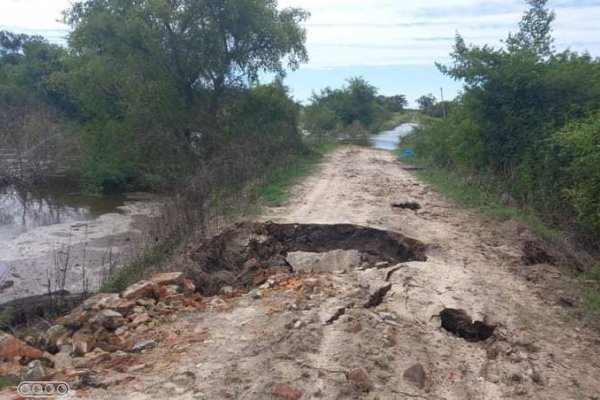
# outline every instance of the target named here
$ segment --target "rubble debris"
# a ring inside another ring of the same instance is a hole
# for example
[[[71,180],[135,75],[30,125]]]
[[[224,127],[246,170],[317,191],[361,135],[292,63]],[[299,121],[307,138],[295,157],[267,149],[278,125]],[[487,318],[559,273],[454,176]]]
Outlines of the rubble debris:
[[[155,288],[155,284],[149,281],[144,280],[130,286],[121,293],[121,297],[128,300],[136,299],[144,297],[148,294],[153,292],[154,288]]]
[[[391,288],[393,284],[389,284],[387,285],[382,287],[372,294],[367,302],[365,302],[363,306],[366,308],[372,308],[377,306],[382,303],[383,299],[388,292]]]
[[[123,316],[119,312],[109,309],[105,309],[95,314],[97,315],[88,322],[93,326],[98,327],[103,327],[113,331],[125,324],[125,320]]]
[[[118,293],[99,293],[84,301],[82,305],[84,310],[90,310],[97,311],[102,310],[108,308],[116,308],[120,304],[122,300]]]
[[[348,372],[347,377],[348,381],[355,387],[359,390],[363,392],[369,392],[374,389],[374,384],[372,380],[369,376],[367,372],[362,368],[357,368]]]
[[[415,364],[405,370],[403,374],[403,378],[410,382],[414,384],[418,387],[422,389],[425,387],[427,376],[426,372],[424,368],[421,364]]]
[[[493,336],[496,326],[487,324],[480,321],[473,322],[472,318],[464,310],[445,308],[440,314],[443,328],[454,335],[462,338],[470,342],[484,341]]]
[[[35,360],[41,358],[43,352],[31,346],[11,335],[0,331],[0,361],[8,362],[12,362],[15,357],[20,357],[20,359],[25,361],[30,360]]]
[[[72,343],[75,355],[83,356],[89,352],[92,351],[95,346],[96,342],[96,338],[90,333],[85,332],[83,329],[79,331],[75,332],[72,338]]]
[[[194,284],[181,272],[155,274],[128,287],[120,294],[99,293],[87,299],[64,316],[57,318],[52,326],[37,337],[28,337],[26,342],[4,333],[0,333],[0,370],[3,375],[12,376],[17,381],[29,378],[40,381],[55,374],[72,375],[74,371],[87,369],[102,362],[117,362],[125,354],[141,352],[157,346],[157,341],[145,338],[140,334],[149,330],[154,318],[163,318],[183,310],[200,309],[206,306],[201,294],[194,292]],[[175,340],[168,340],[171,345],[176,345]]]
[[[184,276],[183,272],[167,272],[163,273],[158,273],[151,276],[146,280],[153,283],[158,286],[175,285],[181,285],[183,282]]]
[[[274,395],[284,399],[297,400],[301,398],[303,393],[301,390],[288,385],[279,383],[274,386],[272,393]]]
[[[138,353],[152,348],[156,346],[156,342],[153,340],[145,340],[138,342],[132,346],[131,351],[135,353]]]

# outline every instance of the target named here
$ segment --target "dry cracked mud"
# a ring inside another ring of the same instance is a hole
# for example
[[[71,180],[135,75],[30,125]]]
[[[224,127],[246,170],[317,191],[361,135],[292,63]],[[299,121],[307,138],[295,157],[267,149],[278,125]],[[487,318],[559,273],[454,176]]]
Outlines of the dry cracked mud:
[[[447,202],[412,174],[388,152],[355,147],[343,147],[328,156],[319,171],[295,188],[289,203],[267,210],[259,222],[246,224],[201,245],[190,255],[189,273],[204,292],[210,304],[205,310],[181,313],[151,328],[158,345],[116,366],[97,367],[103,384],[77,390],[80,398],[141,400],[152,399],[517,399],[600,399],[600,340],[597,332],[569,316],[557,300],[570,281],[557,267],[541,264],[531,267],[523,263],[520,234],[524,228],[513,222],[494,223]],[[415,210],[390,208],[390,204],[416,201],[422,208]],[[544,272],[533,282],[521,270],[531,268]],[[225,270],[222,281],[212,276]],[[223,291],[224,283],[234,286]]]

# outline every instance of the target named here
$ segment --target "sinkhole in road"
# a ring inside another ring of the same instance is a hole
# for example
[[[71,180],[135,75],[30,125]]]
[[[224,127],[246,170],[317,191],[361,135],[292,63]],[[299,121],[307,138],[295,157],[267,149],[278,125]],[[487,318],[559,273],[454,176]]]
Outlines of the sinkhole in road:
[[[484,341],[493,336],[496,326],[480,321],[473,321],[466,311],[459,309],[445,308],[440,314],[442,324],[442,328],[451,333],[470,342],[475,342]]]
[[[265,223],[240,223],[210,239],[204,240],[190,252],[189,257],[192,261],[186,271],[203,294],[210,295],[217,293],[222,286],[229,285],[249,287],[255,282],[255,276],[261,271],[277,268],[290,271],[297,269],[320,269],[319,265],[327,264],[333,269],[341,267],[334,260],[355,260],[354,264],[373,265],[384,262],[390,265],[410,261],[426,261],[426,246],[421,242],[396,232],[349,224],[280,224],[269,222]],[[325,256],[327,263],[319,263]]]

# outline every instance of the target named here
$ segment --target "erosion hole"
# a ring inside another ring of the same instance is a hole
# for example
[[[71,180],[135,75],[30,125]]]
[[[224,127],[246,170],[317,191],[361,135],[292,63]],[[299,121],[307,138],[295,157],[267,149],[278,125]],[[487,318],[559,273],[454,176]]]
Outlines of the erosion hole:
[[[419,203],[413,202],[405,202],[401,203],[395,203],[391,204],[392,208],[409,209],[415,211],[421,209],[421,205]]]
[[[278,268],[291,271],[292,267],[286,258],[288,253],[297,252],[325,253],[337,250],[358,251],[362,260],[372,264],[384,261],[394,264],[409,261],[426,261],[425,247],[423,243],[394,232],[347,224],[279,224],[269,223],[245,223],[239,224],[217,236],[203,242],[189,254],[192,264],[188,266],[187,272],[202,293],[208,295],[216,294],[223,285],[250,286],[258,280],[254,279],[264,270]]]
[[[496,326],[487,324],[480,321],[473,322],[472,318],[464,310],[447,308],[440,313],[443,328],[454,335],[462,338],[470,342],[484,341],[493,336]]]

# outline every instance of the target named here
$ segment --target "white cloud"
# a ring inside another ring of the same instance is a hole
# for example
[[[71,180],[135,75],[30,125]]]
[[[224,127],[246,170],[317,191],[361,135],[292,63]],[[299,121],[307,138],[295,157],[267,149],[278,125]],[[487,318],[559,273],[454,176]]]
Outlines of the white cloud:
[[[499,45],[501,39],[506,38],[508,31],[517,31],[517,25],[526,6],[525,1],[515,0],[429,0],[425,2],[415,1],[365,0],[280,0],[280,6],[305,8],[313,14],[306,25],[308,29],[308,39],[307,44],[311,60],[307,68],[320,68],[345,66],[420,65],[430,65],[435,61],[447,61],[454,42],[453,36],[458,30],[469,43]],[[600,44],[597,40],[599,29],[597,22],[600,18],[600,0],[594,3],[571,0],[557,0],[549,5],[556,8],[555,34],[557,47],[561,49],[568,47],[578,51],[588,50],[595,55],[600,55]]]
[[[520,17],[526,6],[522,0],[431,0],[423,1],[391,0],[280,0],[280,7],[299,7],[307,9],[312,15],[306,25],[308,32],[307,45],[311,60],[307,68],[319,69],[344,66],[430,65],[435,61],[446,61],[451,50],[455,32],[460,32],[469,43],[499,45],[499,40],[505,38],[508,31],[515,31]],[[599,29],[600,11],[600,0],[554,0],[549,4],[556,9],[555,34],[558,48],[570,47],[576,51],[588,50],[594,55],[600,55]],[[68,8],[71,0],[0,0],[0,28],[48,36],[50,40],[61,41],[68,30],[67,26],[59,22],[62,17],[62,11]]]
[[[65,30],[67,26],[58,21],[62,19],[62,11],[68,8],[70,4],[70,0],[0,0],[0,26],[18,28],[32,30],[56,30],[60,29]]]

